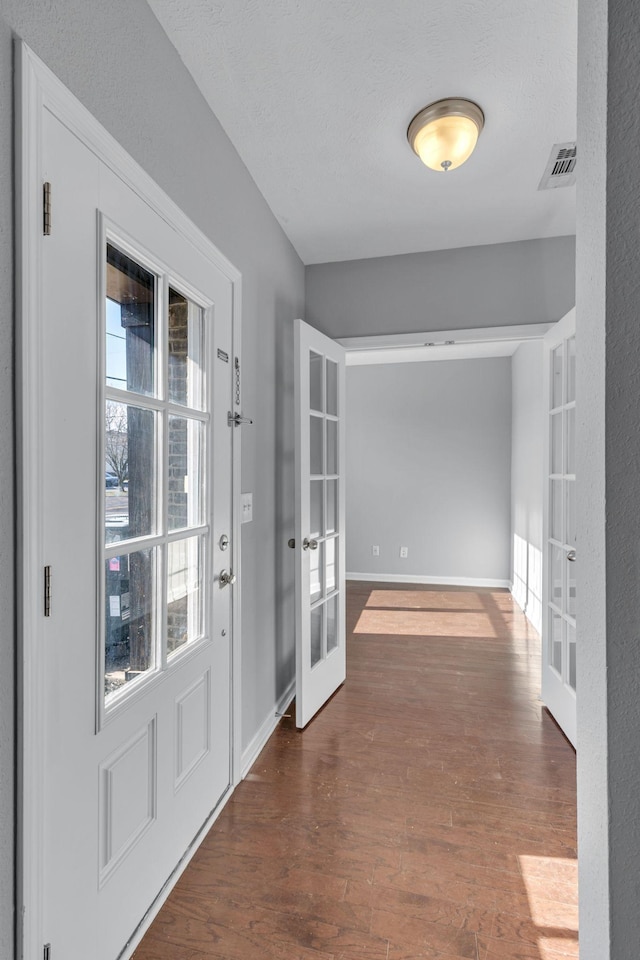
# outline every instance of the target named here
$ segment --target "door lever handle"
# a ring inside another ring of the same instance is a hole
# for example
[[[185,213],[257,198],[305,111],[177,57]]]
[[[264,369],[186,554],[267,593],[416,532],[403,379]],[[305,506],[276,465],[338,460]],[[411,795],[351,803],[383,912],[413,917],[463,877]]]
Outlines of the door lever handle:
[[[303,549],[306,550],[308,549],[313,550],[318,550],[318,541],[315,539],[304,538],[303,543]]]

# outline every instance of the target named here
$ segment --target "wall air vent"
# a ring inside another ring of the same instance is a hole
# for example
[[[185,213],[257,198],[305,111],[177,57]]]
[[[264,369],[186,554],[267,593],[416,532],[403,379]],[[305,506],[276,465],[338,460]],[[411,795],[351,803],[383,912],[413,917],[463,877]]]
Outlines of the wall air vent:
[[[566,143],[554,144],[545,170],[537,190],[545,190],[574,185],[576,181],[576,142],[567,142]]]

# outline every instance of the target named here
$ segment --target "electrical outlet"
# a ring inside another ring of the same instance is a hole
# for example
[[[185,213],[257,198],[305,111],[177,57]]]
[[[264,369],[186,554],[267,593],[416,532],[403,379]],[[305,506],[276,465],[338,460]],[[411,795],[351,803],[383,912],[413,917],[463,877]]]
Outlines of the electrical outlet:
[[[252,492],[241,494],[241,523],[252,522]]]
[[[404,546],[400,546],[400,559],[404,559],[408,558],[408,547]]]
[[[373,545],[372,548],[372,556],[377,557],[381,556],[380,555],[380,549],[379,545]]]

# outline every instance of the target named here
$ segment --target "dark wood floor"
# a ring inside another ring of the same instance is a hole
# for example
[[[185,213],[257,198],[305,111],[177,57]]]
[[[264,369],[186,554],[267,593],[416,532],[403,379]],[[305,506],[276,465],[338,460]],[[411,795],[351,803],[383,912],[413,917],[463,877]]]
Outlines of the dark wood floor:
[[[302,734],[284,720],[207,837],[136,952],[134,960],[273,960],[437,960],[564,960],[577,957],[577,881],[574,753],[538,700],[540,668],[539,639],[506,592],[355,583],[348,585],[348,681]]]

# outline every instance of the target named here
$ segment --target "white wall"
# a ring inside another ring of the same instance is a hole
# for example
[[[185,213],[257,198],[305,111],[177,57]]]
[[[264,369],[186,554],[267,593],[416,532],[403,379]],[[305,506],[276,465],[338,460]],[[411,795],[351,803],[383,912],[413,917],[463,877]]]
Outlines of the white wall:
[[[352,574],[400,577],[442,578],[455,583],[469,579],[509,582],[511,526],[511,358],[347,367],[347,571]],[[408,560],[399,559],[400,545],[409,547]],[[380,558],[372,558],[371,545],[380,545]]]
[[[254,427],[243,429],[243,488],[254,492],[253,523],[243,526],[243,742],[247,745],[293,676],[293,621],[291,607],[293,561],[283,529],[293,497],[290,352],[293,317],[303,315],[305,270],[240,159],[144,0],[0,0],[0,325],[0,669],[0,958],[13,958],[14,802],[15,621],[14,612],[15,512],[13,438],[13,284],[12,167],[13,161],[12,36],[21,36],[98,119],[228,257],[243,274],[243,382],[245,411],[254,418]]]
[[[333,337],[487,327],[556,321],[575,305],[575,237],[559,237],[500,244],[306,266],[306,318],[309,323]]]
[[[638,960],[640,941],[640,707],[640,470],[640,326],[638,322],[640,263],[640,181],[637,158],[640,135],[640,4],[635,0],[580,0],[578,7],[578,142],[580,146],[580,171],[577,198],[576,375],[577,575],[578,621],[577,726],[580,919],[580,960]]]
[[[544,419],[542,369],[543,347],[540,341],[520,344],[512,358],[512,453],[511,476],[512,524],[512,589],[514,597],[536,629],[541,632],[543,513],[543,435]]]

